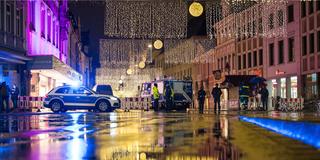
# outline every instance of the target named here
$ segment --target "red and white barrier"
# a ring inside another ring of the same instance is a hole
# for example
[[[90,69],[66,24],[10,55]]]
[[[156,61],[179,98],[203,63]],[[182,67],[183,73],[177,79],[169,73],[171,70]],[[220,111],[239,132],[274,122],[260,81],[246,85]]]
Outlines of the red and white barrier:
[[[149,110],[149,109],[151,105],[151,97],[124,97],[126,98],[121,99],[121,106],[122,104],[121,108],[127,111],[127,110],[134,109],[145,110]]]
[[[35,111],[40,112],[42,108],[43,110],[43,105],[44,97],[39,97],[23,96],[19,96],[18,103],[18,107],[20,110],[31,111],[37,110]]]

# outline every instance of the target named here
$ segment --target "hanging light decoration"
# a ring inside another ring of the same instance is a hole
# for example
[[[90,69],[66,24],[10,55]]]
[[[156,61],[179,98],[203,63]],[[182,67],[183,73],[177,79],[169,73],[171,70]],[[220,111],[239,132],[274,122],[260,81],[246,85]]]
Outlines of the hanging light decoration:
[[[104,34],[110,37],[133,38],[185,38],[187,35],[187,3],[180,0],[160,1],[149,1],[133,0],[129,1],[125,0],[107,0],[105,7],[105,21],[104,25],[105,27]]]
[[[149,82],[159,77],[163,74],[161,69],[159,68],[146,68],[142,70],[135,70],[132,74],[128,75],[125,76],[125,80],[123,79],[118,79],[123,75],[125,75],[128,69],[122,68],[115,68],[101,67],[103,68],[98,68],[96,72],[96,82],[99,84],[109,84],[115,89],[119,87],[119,84],[120,80],[122,80],[123,84],[123,88],[119,91],[114,89],[114,93],[116,96],[123,97],[128,97],[135,96],[139,94],[138,87],[142,85],[142,83]]]
[[[204,9],[201,3],[197,2],[193,2],[189,7],[189,12],[192,16],[197,17],[201,16],[203,13]]]
[[[126,39],[104,39],[100,40],[100,62],[101,66],[123,67],[125,68],[133,64],[138,64],[141,60],[148,56],[147,54],[148,50],[148,44],[150,44],[150,40],[127,39]]]
[[[127,69],[126,73],[129,75],[133,74],[133,69],[129,68],[130,69]]]
[[[144,61],[140,61],[142,62],[139,62],[138,66],[140,69],[144,69],[146,65]]]
[[[204,38],[189,38],[191,39],[181,40],[166,40],[165,43],[165,63],[170,64],[188,64],[193,63],[193,60],[197,57],[208,51],[213,48],[214,48],[214,42],[215,41]]]
[[[156,40],[153,44],[154,48],[157,49],[161,49],[163,46],[163,42],[160,40]]]
[[[246,38],[258,35],[263,37],[278,36],[286,36],[287,33],[286,28],[286,23],[287,15],[286,8],[288,1],[284,0],[264,1],[245,1],[231,0],[221,1],[208,0],[206,3],[206,16],[207,34],[210,39],[214,37],[225,37]],[[274,27],[269,26],[270,22],[273,22]]]

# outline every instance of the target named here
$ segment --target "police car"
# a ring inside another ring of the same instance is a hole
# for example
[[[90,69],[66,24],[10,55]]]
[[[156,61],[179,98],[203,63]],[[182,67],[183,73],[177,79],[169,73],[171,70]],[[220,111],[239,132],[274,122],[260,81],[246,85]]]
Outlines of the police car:
[[[118,108],[120,108],[121,104],[120,99],[116,97],[108,95],[102,95],[98,94],[91,90],[85,87],[81,86],[77,87],[71,86],[60,86],[62,87],[57,87],[50,91],[46,96],[44,100],[44,107],[49,108],[54,112],[57,113],[61,112],[65,112],[68,110],[83,109],[94,110],[98,110],[101,112],[112,111]]]

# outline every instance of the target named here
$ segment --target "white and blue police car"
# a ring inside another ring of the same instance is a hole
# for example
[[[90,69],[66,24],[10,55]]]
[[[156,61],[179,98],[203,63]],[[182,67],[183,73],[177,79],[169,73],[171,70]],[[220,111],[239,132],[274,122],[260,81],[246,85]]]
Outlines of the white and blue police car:
[[[57,113],[61,112],[65,112],[68,110],[84,109],[93,110],[97,110],[101,112],[113,111],[114,110],[120,108],[121,104],[120,99],[116,97],[108,95],[104,95],[98,94],[90,89],[87,88],[82,86],[60,86],[62,87],[57,87],[51,90],[46,96],[44,100],[44,107],[49,108],[54,112]]]

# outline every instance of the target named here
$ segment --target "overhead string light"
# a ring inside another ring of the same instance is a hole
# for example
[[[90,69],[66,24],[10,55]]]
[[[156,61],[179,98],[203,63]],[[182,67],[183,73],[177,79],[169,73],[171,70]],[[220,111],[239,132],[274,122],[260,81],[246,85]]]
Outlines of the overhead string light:
[[[210,0],[206,0],[206,14],[207,30],[207,34],[210,39],[220,37],[248,38],[254,36],[270,37],[277,36],[286,36],[286,23],[287,17],[286,6],[288,2],[287,0],[275,0],[271,1],[265,0],[247,0],[243,1],[235,0],[224,0],[220,1]]]
[[[152,42],[151,40],[135,39],[101,39],[100,42],[100,62],[101,66],[116,67],[128,68],[130,65],[134,65],[139,63],[142,61],[146,61],[150,55],[149,55],[147,51],[151,49],[147,46]]]
[[[180,0],[170,0],[155,1],[151,0],[149,1],[133,0],[129,1],[125,0],[106,0],[105,13],[105,18],[104,31],[105,35],[110,37],[131,38],[185,38],[187,35],[187,3]]]
[[[214,41],[206,38],[189,38],[191,39],[179,40],[166,40],[165,43],[165,63],[168,64],[189,64],[193,63],[195,58],[201,55],[214,48]]]

